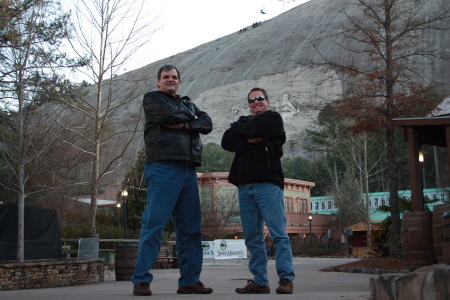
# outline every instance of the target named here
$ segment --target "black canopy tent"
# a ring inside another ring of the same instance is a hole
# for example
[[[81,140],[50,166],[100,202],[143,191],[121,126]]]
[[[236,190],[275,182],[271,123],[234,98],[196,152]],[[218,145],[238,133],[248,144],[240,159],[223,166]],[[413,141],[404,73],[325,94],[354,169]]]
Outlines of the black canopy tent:
[[[56,210],[30,206],[25,206],[24,215],[24,260],[45,259],[56,259],[61,258],[62,243],[58,223]],[[17,204],[8,203],[4,204],[0,204],[0,261],[13,260],[17,260],[17,246],[18,208]]]

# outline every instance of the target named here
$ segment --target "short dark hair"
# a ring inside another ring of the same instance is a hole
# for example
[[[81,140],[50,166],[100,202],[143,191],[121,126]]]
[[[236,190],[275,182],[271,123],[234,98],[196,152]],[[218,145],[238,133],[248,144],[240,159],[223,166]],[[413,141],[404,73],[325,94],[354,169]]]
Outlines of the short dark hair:
[[[266,100],[269,100],[269,98],[266,91],[265,90],[265,89],[257,87],[256,87],[252,89],[251,89],[247,96],[247,100],[249,100],[249,96],[252,92],[257,91],[261,91],[263,94]]]
[[[161,79],[161,75],[162,71],[168,71],[174,69],[176,70],[178,77],[178,79],[181,79],[179,70],[174,66],[172,65],[165,65],[163,66],[158,70],[157,77],[158,80]]]

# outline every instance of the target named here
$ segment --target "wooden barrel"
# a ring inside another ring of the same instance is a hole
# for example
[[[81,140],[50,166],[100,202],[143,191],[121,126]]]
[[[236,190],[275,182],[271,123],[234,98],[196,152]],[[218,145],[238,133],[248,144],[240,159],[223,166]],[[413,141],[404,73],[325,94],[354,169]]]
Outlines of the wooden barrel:
[[[443,229],[444,231],[443,222],[443,214],[448,211],[450,211],[450,204],[444,204],[438,205],[433,206],[432,229],[433,240],[434,248],[436,259],[438,263],[443,263]]]
[[[450,212],[447,212],[443,214],[443,262],[447,264],[450,264]]]
[[[431,265],[436,262],[434,251],[432,235],[432,212],[418,211],[420,212],[411,212],[403,214],[402,227],[402,235],[401,239],[403,259],[408,269],[413,270],[422,267]]]
[[[116,246],[115,257],[115,269],[116,281],[130,281],[133,274],[136,262],[137,261],[138,245],[134,244],[120,244]]]

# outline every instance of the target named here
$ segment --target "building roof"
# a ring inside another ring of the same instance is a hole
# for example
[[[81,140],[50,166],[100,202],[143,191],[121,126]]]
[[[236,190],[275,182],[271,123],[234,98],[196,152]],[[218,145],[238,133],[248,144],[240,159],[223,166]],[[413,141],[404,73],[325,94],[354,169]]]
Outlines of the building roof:
[[[367,226],[365,221],[361,221],[361,222],[355,224],[349,227],[353,231],[367,231]],[[378,229],[379,225],[378,225],[374,223],[369,224],[371,225],[370,228],[371,230]]]

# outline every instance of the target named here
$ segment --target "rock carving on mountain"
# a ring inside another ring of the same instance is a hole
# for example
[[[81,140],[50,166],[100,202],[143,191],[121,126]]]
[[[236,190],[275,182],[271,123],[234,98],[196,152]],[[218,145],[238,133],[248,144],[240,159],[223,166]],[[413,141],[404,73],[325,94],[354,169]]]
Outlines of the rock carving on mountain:
[[[324,68],[308,66],[306,62],[313,61],[320,57],[319,53],[312,48],[310,40],[328,35],[337,37],[333,42],[323,42],[318,45],[320,52],[342,64],[351,62],[362,65],[367,64],[368,60],[361,57],[351,57],[344,49],[337,47],[335,43],[339,41],[338,30],[345,18],[337,9],[341,0],[312,0],[296,7],[274,18],[252,27],[250,19],[246,32],[241,30],[170,57],[158,61],[114,78],[117,93],[122,93],[128,79],[137,78],[141,81],[129,94],[135,96],[157,88],[155,75],[159,67],[165,64],[171,64],[180,68],[182,83],[178,93],[189,96],[202,110],[207,111],[213,119],[214,131],[209,135],[203,137],[204,143],[213,142],[220,144],[221,137],[225,129],[241,115],[249,114],[245,96],[251,88],[258,86],[266,89],[272,104],[272,109],[279,111],[284,118],[287,141],[284,148],[286,157],[302,155],[307,158],[312,155],[305,150],[304,145],[309,143],[304,131],[311,126],[319,111],[311,109],[321,103],[338,98],[345,92],[346,83],[334,71]],[[440,94],[450,94],[450,63],[437,61],[429,65],[429,70],[424,70],[419,79],[434,84]],[[424,38],[443,53],[450,53],[450,39],[447,32],[442,32],[437,35],[428,35],[425,30]],[[143,139],[140,137],[129,156],[133,158],[143,146]],[[435,8],[441,0],[429,0],[426,5]],[[135,105],[140,107],[143,97],[138,95]],[[121,170],[126,171],[125,165]]]

